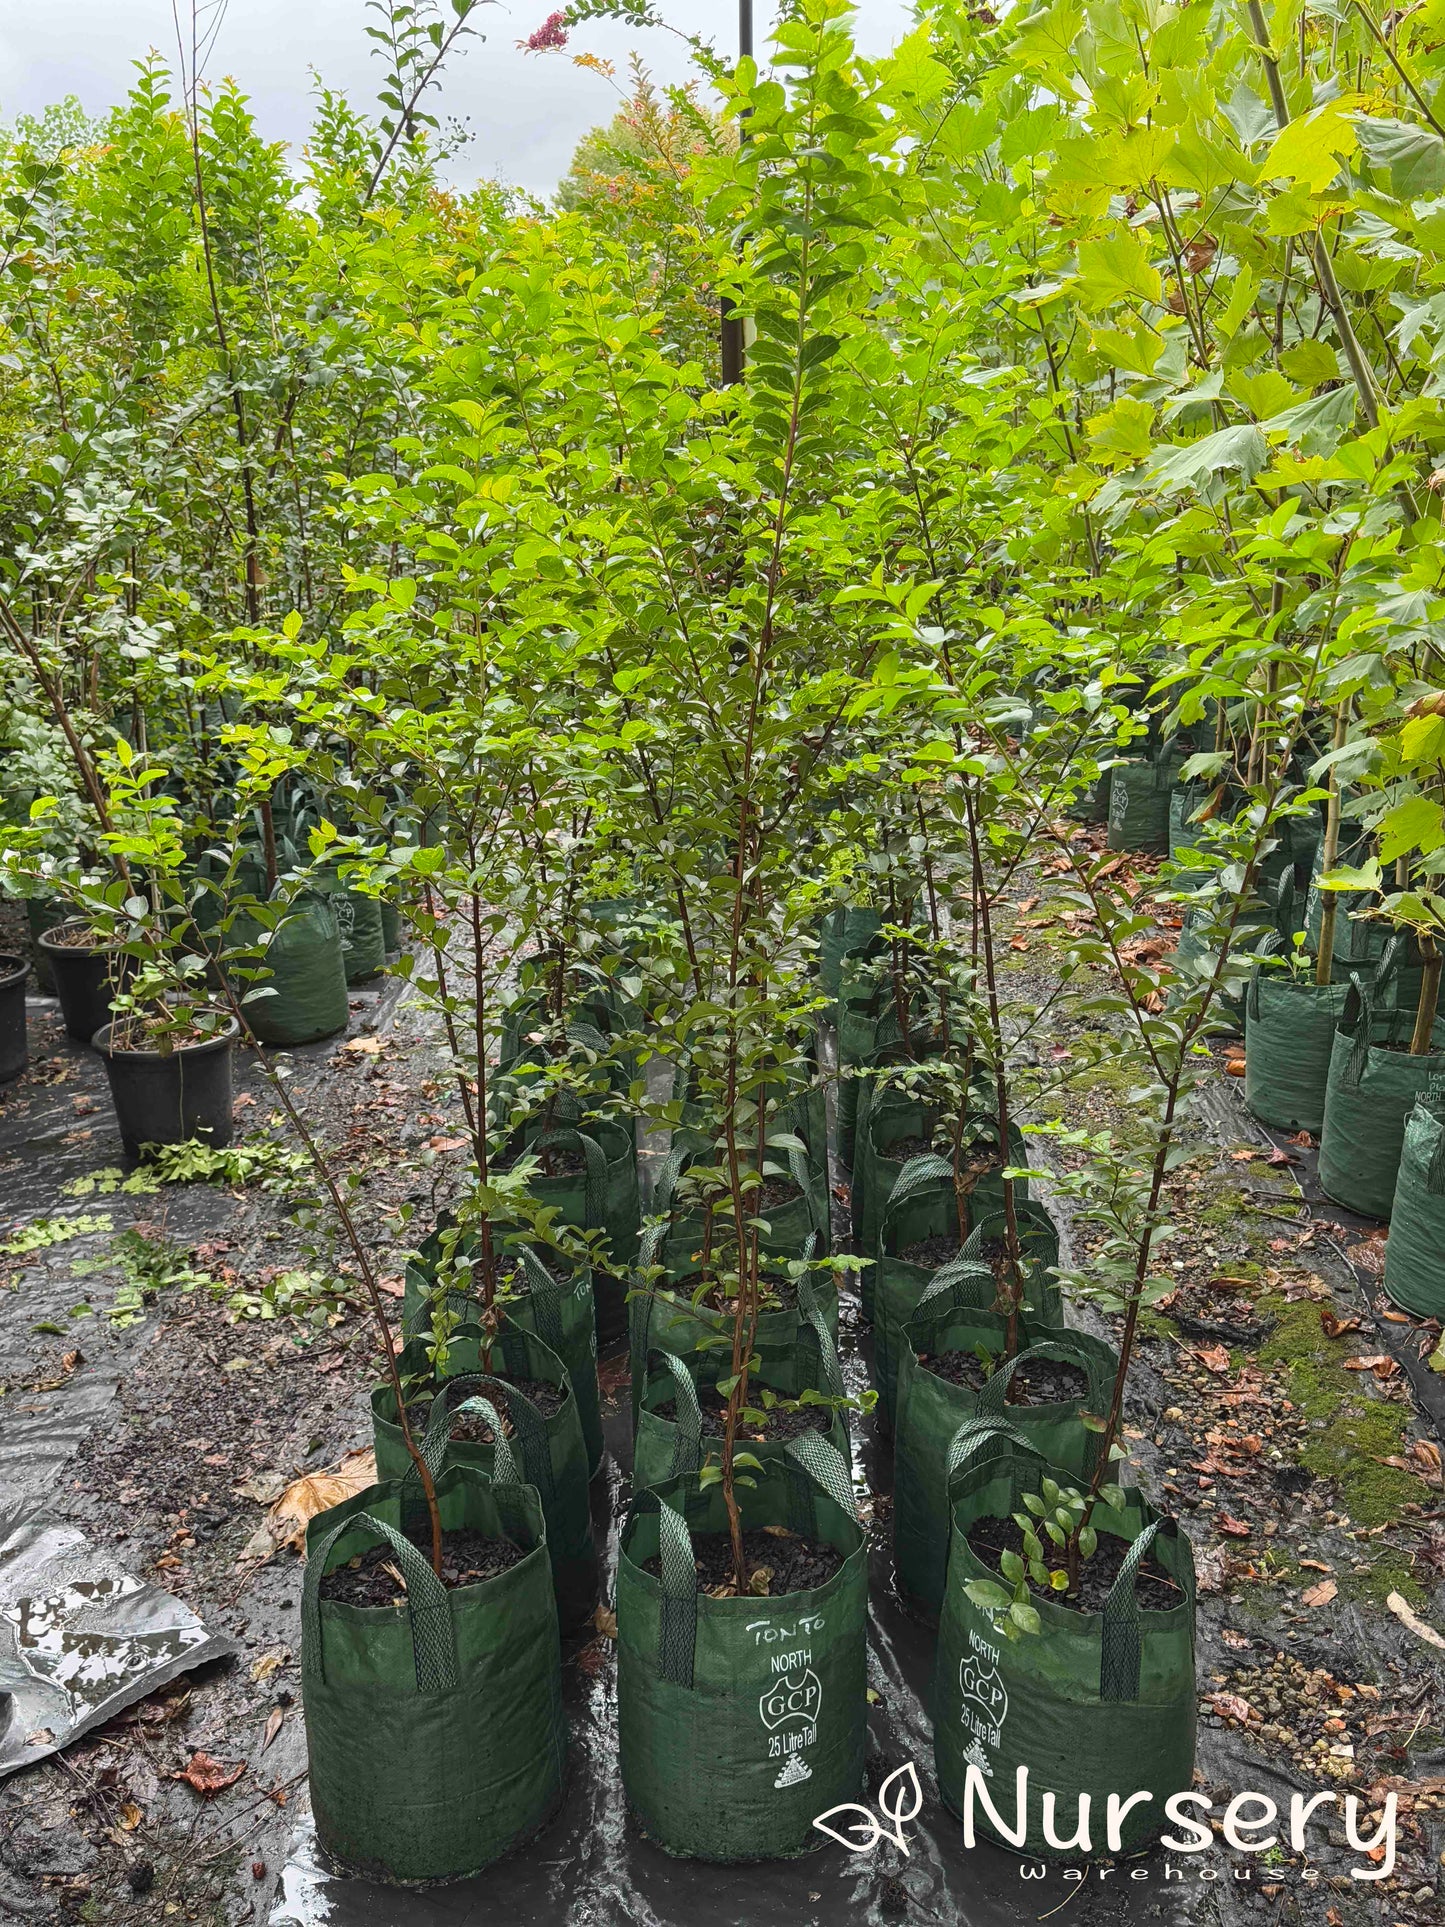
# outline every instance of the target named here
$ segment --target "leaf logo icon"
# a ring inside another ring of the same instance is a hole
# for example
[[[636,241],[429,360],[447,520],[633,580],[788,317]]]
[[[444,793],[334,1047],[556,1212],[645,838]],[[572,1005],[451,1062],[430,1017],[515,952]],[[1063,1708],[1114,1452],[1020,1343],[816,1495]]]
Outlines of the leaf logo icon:
[[[910,1761],[886,1777],[878,1789],[878,1815],[863,1804],[844,1803],[814,1818],[812,1825],[853,1853],[871,1852],[886,1837],[908,1855],[909,1849],[903,1830],[905,1824],[915,1819],[921,1810],[923,1798],[922,1790],[914,1764]],[[846,1815],[847,1833],[828,1823]]]

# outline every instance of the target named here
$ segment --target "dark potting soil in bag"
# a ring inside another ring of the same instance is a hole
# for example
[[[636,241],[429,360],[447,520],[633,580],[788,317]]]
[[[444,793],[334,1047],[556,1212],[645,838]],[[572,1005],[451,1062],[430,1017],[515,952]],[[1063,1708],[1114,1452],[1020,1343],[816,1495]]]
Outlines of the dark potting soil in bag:
[[[900,1356],[894,1480],[894,1545],[899,1592],[926,1617],[937,1616],[942,1598],[947,1550],[947,1470],[949,1445],[962,1423],[974,1418],[1006,1418],[1023,1439],[1079,1482],[1092,1475],[1100,1437],[1080,1416],[1086,1410],[1100,1417],[1106,1412],[1117,1368],[1117,1354],[1103,1341],[1081,1331],[1050,1331],[1021,1320],[1018,1355],[1005,1364],[1006,1320],[956,1305],[954,1287],[943,1284],[924,1300],[904,1328]],[[1045,1402],[1006,1404],[1008,1391],[1026,1360],[1075,1366],[1083,1387],[1077,1395]],[[981,1350],[999,1362],[981,1386],[953,1382],[917,1356],[926,1353],[931,1361],[953,1351],[974,1354]]]
[[[534,1334],[509,1325],[490,1342],[491,1373],[483,1368],[487,1350],[484,1334],[478,1328],[460,1328],[450,1336],[446,1377],[430,1379],[425,1343],[415,1339],[403,1348],[399,1362],[404,1380],[417,1381],[420,1399],[426,1401],[427,1426],[440,1421],[463,1399],[482,1392],[503,1410],[526,1481],[537,1489],[542,1504],[561,1627],[565,1634],[586,1623],[595,1606],[600,1578],[588,1493],[588,1466],[577,1408],[564,1365]],[[372,1395],[373,1434],[379,1474],[386,1478],[404,1479],[412,1464],[397,1420],[391,1386],[385,1382]],[[492,1469],[495,1441],[478,1437],[450,1438],[450,1424],[441,1433],[446,1462]],[[534,1397],[517,1389],[514,1380],[538,1389]]]

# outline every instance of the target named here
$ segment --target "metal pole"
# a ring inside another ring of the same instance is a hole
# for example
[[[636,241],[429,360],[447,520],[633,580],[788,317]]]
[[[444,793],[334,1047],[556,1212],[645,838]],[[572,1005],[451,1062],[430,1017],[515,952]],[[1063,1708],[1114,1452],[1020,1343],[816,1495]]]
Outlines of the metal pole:
[[[733,314],[731,301],[724,295],[721,301],[720,344],[722,385],[734,385],[742,380],[745,369],[745,346],[742,320]],[[753,55],[753,0],[738,0],[738,32],[739,60]],[[746,117],[739,121],[739,143],[747,140]]]

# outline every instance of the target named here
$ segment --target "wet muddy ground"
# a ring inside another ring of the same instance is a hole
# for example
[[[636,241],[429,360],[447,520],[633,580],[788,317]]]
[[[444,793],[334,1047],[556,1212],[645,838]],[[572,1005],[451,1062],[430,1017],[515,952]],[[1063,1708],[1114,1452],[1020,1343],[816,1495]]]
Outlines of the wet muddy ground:
[[[1317,1197],[1310,1147],[1278,1144],[1246,1119],[1223,1061],[1205,1107],[1211,1143],[1178,1180],[1177,1294],[1151,1317],[1126,1439],[1140,1481],[1186,1520],[1200,1572],[1200,1777],[1218,1818],[1234,1792],[1354,1791],[1368,1814],[1393,1787],[1401,1798],[1399,1855],[1388,1882],[1351,1879],[1371,1864],[1349,1845],[1338,1806],[1311,1824],[1308,1854],[1208,1852],[1028,1880],[1015,1858],[982,1845],[971,1853],[935,1798],[926,1703],[933,1639],[891,1597],[889,1449],[855,1423],[856,1475],[873,1538],[870,1787],[912,1760],[926,1792],[905,1853],[885,1841],[866,1856],[830,1846],[800,1862],[727,1870],[670,1860],[627,1822],[615,1767],[615,1662],[606,1631],[567,1644],[564,1675],[573,1736],[571,1789],[562,1816],[521,1856],[472,1883],[411,1895],[334,1877],[318,1864],[308,1827],[298,1677],[298,1558],[257,1530],[282,1486],[367,1444],[372,1344],[324,1236],[275,1182],[112,1188],[120,1151],[98,1062],[63,1039],[53,1005],[31,1003],[32,1071],[0,1094],[0,1247],[0,1333],[0,1513],[41,1510],[72,1523],[237,1640],[239,1656],[174,1683],[55,1758],[0,1784],[0,1920],[424,1927],[536,1922],[581,1927],[741,1927],[741,1923],[936,1922],[985,1927],[1038,1920],[1281,1923],[1431,1927],[1445,1917],[1445,1659],[1387,1603],[1393,1593],[1426,1623],[1445,1622],[1445,1500],[1438,1447],[1441,1385],[1423,1364],[1436,1334],[1391,1316],[1378,1297],[1378,1239]],[[386,981],[354,996],[349,1035],[293,1055],[295,1085],[332,1148],[361,1181],[364,1220],[383,1275],[399,1289],[402,1256],[445,1200],[464,1157],[427,1020]],[[600,1541],[613,1564],[629,1466],[625,1361],[603,1360],[609,1459],[592,1492]],[[246,1068],[237,1120],[249,1145],[280,1137],[264,1080]],[[1077,1122],[1127,1121],[1127,1093],[1098,1080],[1074,1099]],[[850,1384],[866,1384],[870,1339],[845,1301],[843,1341]],[[1020,982],[1048,940],[1030,925]]]

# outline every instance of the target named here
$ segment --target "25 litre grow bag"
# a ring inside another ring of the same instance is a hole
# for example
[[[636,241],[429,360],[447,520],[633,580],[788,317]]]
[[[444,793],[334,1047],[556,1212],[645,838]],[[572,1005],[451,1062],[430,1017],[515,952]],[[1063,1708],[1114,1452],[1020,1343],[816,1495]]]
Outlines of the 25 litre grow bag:
[[[1177,758],[1151,759],[1116,763],[1110,773],[1107,843],[1111,850],[1161,854],[1169,848],[1170,796],[1182,760]]]
[[[584,1160],[584,1172],[548,1177],[537,1171],[528,1183],[529,1194],[557,1211],[559,1222],[575,1229],[606,1231],[607,1264],[592,1271],[599,1342],[608,1346],[626,1330],[626,1287],[622,1277],[636,1256],[641,1217],[635,1132],[606,1121],[579,1127],[560,1126],[545,1133],[546,1147],[579,1152]],[[525,1150],[535,1152],[543,1134],[534,1130],[526,1135]]]
[[[256,961],[269,975],[236,986],[249,1027],[263,1044],[286,1048],[328,1037],[347,1027],[349,1009],[343,941],[338,923],[335,896],[310,894],[301,898],[275,929]],[[260,934],[260,926],[240,918],[232,933],[232,942],[245,944]]]
[[[26,986],[30,966],[23,958],[0,952],[0,1084],[21,1074],[28,1064],[28,1050],[26,1016]]]
[[[965,1813],[971,1778],[975,1824],[988,1838],[1032,1855],[1054,1854],[1042,1831],[1042,1796],[1050,1790],[1058,1796],[1056,1831],[1065,1839],[1073,1835],[1079,1795],[1091,1795],[1092,1848],[1101,1851],[1108,1797],[1147,1792],[1152,1800],[1133,1807],[1120,1825],[1124,1851],[1140,1850],[1158,1836],[1167,1798],[1192,1786],[1196,1733],[1195,1584],[1190,1544],[1173,1520],[1161,1519],[1137,1491],[1126,1490],[1123,1509],[1095,1508],[1096,1528],[1130,1542],[1131,1550],[1101,1612],[1083,1613],[1035,1598],[1042,1629],[1011,1641],[996,1629],[991,1612],[974,1604],[965,1590],[970,1582],[1000,1580],[970,1549],[966,1534],[977,1519],[1011,1517],[1044,1475],[1065,1477],[1001,1428],[986,1426],[967,1430],[949,1451],[948,1573],[933,1674],[935,1761],[941,1799],[954,1814]],[[1137,1603],[1134,1574],[1148,1552],[1180,1588],[1180,1604],[1165,1610],[1144,1610]],[[1021,1838],[1017,1834],[1016,1789],[1019,1768],[1028,1769],[1028,1815]],[[984,1794],[997,1810],[1007,1834],[991,1818]]]
[[[752,1861],[800,1855],[825,1844],[813,1816],[858,1797],[863,1783],[866,1722],[867,1557],[846,1469],[821,1438],[799,1439],[736,1492],[746,1530],[778,1525],[830,1544],[844,1555],[842,1567],[821,1587],[778,1597],[712,1598],[698,1591],[692,1534],[727,1532],[721,1484],[700,1491],[694,1479],[679,1480],[636,1497],[622,1533],[617,1582],[619,1757],[626,1797],[648,1835],[668,1852],[713,1861]],[[644,1570],[660,1554],[660,1577]]]
[[[980,1256],[982,1227],[1002,1218],[1001,1212],[990,1212],[970,1228],[956,1256],[933,1268],[898,1255],[928,1237],[956,1235],[957,1209],[950,1168],[945,1160],[927,1154],[909,1161],[883,1209],[880,1254],[870,1269],[875,1336],[874,1381],[879,1394],[879,1421],[888,1429],[895,1421],[899,1347],[903,1326],[935,1279],[946,1278],[954,1290],[954,1303],[990,1311],[998,1295],[997,1281]],[[1044,1211],[1028,1202],[1026,1180],[1015,1181],[1015,1211],[1025,1258],[1033,1247],[1049,1254],[1048,1262],[1057,1262],[1057,1234]],[[1037,1267],[1025,1271],[1025,1310],[1051,1326],[1061,1325],[1057,1290],[1040,1292]]]
[[[1352,979],[1331,1054],[1319,1164],[1319,1182],[1328,1197],[1365,1216],[1386,1220],[1391,1214],[1407,1118],[1432,1078],[1445,1072],[1445,1026],[1435,1025],[1430,1054],[1418,1057],[1407,1054],[1414,1018],[1406,1010],[1375,1016],[1368,991],[1357,978]]]
[[[749,1204],[746,1215],[766,1228],[759,1231],[759,1248],[765,1255],[781,1259],[810,1259],[828,1250],[826,1187],[817,1182],[806,1155],[794,1148],[783,1154],[795,1194],[778,1202]],[[702,1251],[728,1245],[737,1249],[736,1220],[731,1199],[723,1198],[710,1215],[703,1209],[682,1210],[671,1217],[662,1237],[660,1258],[673,1278],[697,1271]],[[685,1142],[672,1149],[659,1174],[652,1207],[655,1214],[669,1213],[689,1162],[699,1157],[712,1165],[715,1153]]]
[[[508,1326],[491,1341],[492,1373],[483,1372],[484,1334],[475,1327],[462,1327],[450,1336],[446,1378],[431,1381],[432,1400],[443,1396],[450,1408],[481,1390],[503,1407],[526,1481],[538,1490],[547,1529],[547,1546],[556,1590],[559,1624],[565,1634],[590,1618],[597,1599],[599,1575],[590,1511],[586,1454],[575,1400],[562,1362],[532,1333]],[[412,1465],[397,1419],[391,1385],[383,1382],[372,1391],[372,1421],[378,1473],[385,1479],[404,1479]],[[447,1440],[445,1462],[491,1470],[495,1459],[495,1443]],[[544,1417],[529,1399],[506,1382],[511,1378],[537,1380],[566,1392],[560,1409]],[[405,1346],[399,1361],[404,1380],[422,1381],[428,1371],[426,1345],[418,1339]]]
[[[733,1326],[732,1312],[692,1301],[689,1278],[677,1280],[675,1289],[657,1286],[635,1290],[629,1303],[630,1355],[634,1415],[645,1383],[647,1354],[654,1348],[669,1352],[689,1362],[703,1349],[718,1355],[720,1345],[730,1345]],[[800,1278],[793,1288],[793,1303],[780,1303],[758,1313],[754,1345],[773,1354],[795,1350],[803,1340],[802,1331],[819,1314],[835,1344],[838,1327],[838,1294],[832,1273],[821,1279]],[[647,1263],[650,1235],[644,1242],[643,1264]]]
[[[951,1383],[918,1362],[916,1352],[986,1349],[1002,1361],[1007,1321],[954,1302],[957,1288],[941,1282],[905,1326],[900,1348],[894,1490],[894,1546],[899,1591],[919,1612],[935,1618],[942,1602],[947,1554],[947,1473],[949,1446],[960,1425],[971,1419],[1006,1417],[1021,1437],[1078,1481],[1088,1479],[1094,1467],[1101,1434],[1085,1427],[1079,1414],[1087,1409],[1104,1415],[1118,1366],[1114,1348],[1086,1333],[1035,1328],[1026,1318],[1020,1322],[1020,1350],[1012,1364],[1001,1363],[979,1390]],[[1084,1397],[1037,1405],[1005,1405],[1006,1390],[1024,1353],[1075,1364],[1086,1371],[1089,1386]]]
[[[590,1268],[582,1268],[570,1279],[555,1279],[538,1256],[525,1246],[515,1251],[516,1262],[527,1282],[525,1293],[507,1300],[504,1319],[536,1334],[563,1362],[576,1400],[591,1478],[599,1471],[604,1453],[597,1368],[597,1339]],[[434,1230],[405,1264],[402,1331],[409,1340],[426,1332],[442,1254],[442,1232]],[[447,1311],[465,1322],[477,1318],[482,1304],[476,1295],[455,1290],[447,1294]],[[478,1247],[470,1233],[460,1248],[463,1263]]]
[[[1431,1090],[1419,1100],[1406,1121],[1390,1223],[1383,1280],[1384,1289],[1392,1301],[1418,1317],[1445,1320],[1445,1131],[1439,1113],[1445,1101],[1445,1089],[1433,1084]]]
[[[502,1475],[492,1482],[474,1467],[454,1466],[436,1480],[437,1499],[444,1530],[467,1528],[510,1540],[526,1553],[519,1563],[484,1583],[447,1590],[434,1578],[427,1558],[401,1535],[403,1496],[398,1484],[378,1484],[310,1521],[302,1598],[302,1674],[311,1802],[321,1846],[347,1866],[387,1881],[423,1882],[478,1873],[543,1827],[561,1802],[567,1766],[559,1642],[540,1502],[535,1491]],[[406,1607],[359,1608],[320,1599],[321,1579],[381,1541],[388,1543],[406,1579]]]
[[[74,931],[82,927],[78,919],[43,930],[37,939],[37,958],[44,958],[53,982],[67,1033],[85,1044],[96,1043],[96,1033],[111,1022],[113,998],[133,977],[136,963],[117,945],[64,943],[58,939],[61,931]]]
[[[839,904],[824,915],[821,921],[818,957],[819,987],[828,998],[837,999],[842,985],[846,962],[866,952],[884,922],[882,912],[870,906]]]
[[[103,1059],[126,1157],[137,1160],[146,1146],[199,1140],[216,1149],[229,1145],[232,1135],[232,1052],[240,1027],[229,1018],[220,1034],[201,1042],[175,1045],[169,1053],[117,1047],[112,1041],[116,1026],[107,1024],[95,1033],[94,1046]]]
[[[639,1491],[700,1470],[709,1455],[722,1463],[722,1437],[706,1433],[693,1370],[670,1352],[653,1349],[647,1358],[649,1369],[638,1411],[638,1429],[632,1440],[632,1490]],[[753,1387],[762,1385],[785,1399],[796,1399],[803,1389],[821,1391],[834,1400],[845,1396],[839,1353],[820,1311],[813,1304],[794,1350],[774,1355],[758,1350],[748,1375],[748,1404],[760,1407]],[[852,1464],[852,1447],[842,1412],[818,1413],[828,1421],[821,1429],[846,1466]],[[732,1365],[732,1354],[697,1359],[697,1371],[705,1384],[714,1384]],[[743,1447],[759,1459],[777,1459],[787,1446],[749,1435]],[[670,1403],[670,1416],[662,1411]]]
[[[340,879],[335,877],[322,880],[321,885],[333,905],[342,945],[345,978],[348,986],[364,983],[379,975],[386,967],[386,945],[381,904],[378,899],[347,887]]]

